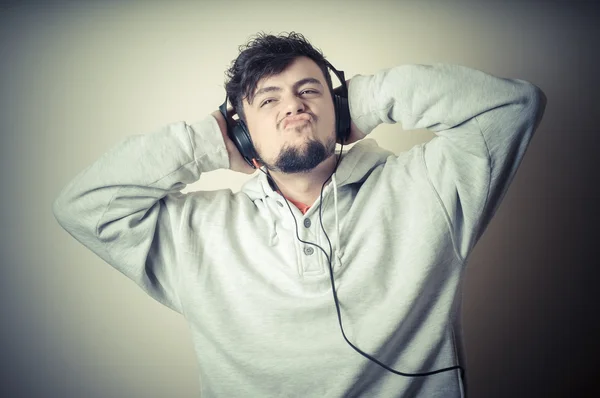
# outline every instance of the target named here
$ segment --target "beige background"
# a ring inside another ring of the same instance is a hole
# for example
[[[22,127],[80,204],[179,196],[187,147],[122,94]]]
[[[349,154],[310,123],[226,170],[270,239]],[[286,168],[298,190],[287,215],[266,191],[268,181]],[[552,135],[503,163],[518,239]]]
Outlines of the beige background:
[[[445,62],[466,65],[499,76],[525,79],[543,88],[548,98],[546,114],[503,204],[470,258],[463,312],[468,360],[466,365],[473,397],[517,397],[584,396],[595,387],[598,362],[591,354],[598,351],[597,289],[597,241],[593,240],[598,212],[598,77],[594,74],[598,15],[590,4],[559,2],[346,1],[261,1],[183,1],[2,3],[0,17],[1,244],[2,374],[1,397],[192,397],[198,394],[197,364],[184,318],[160,305],[63,231],[53,218],[50,204],[64,184],[126,135],[148,132],[172,121],[196,121],[216,109],[224,97],[224,72],[249,36],[259,31],[275,33],[294,30],[302,33],[349,77],[401,64]],[[384,125],[372,132],[380,144],[398,153],[433,137],[428,131],[403,131],[397,126]],[[208,173],[188,190],[230,187],[236,191],[247,177],[226,170]]]

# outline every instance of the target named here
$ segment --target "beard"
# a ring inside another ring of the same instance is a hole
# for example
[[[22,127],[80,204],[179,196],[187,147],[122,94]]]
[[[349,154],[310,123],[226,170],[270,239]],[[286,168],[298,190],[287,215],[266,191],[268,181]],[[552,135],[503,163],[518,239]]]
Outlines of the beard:
[[[288,146],[284,146],[272,165],[262,160],[260,161],[269,170],[284,173],[305,173],[312,170],[335,152],[336,141],[333,137],[328,140],[326,144],[312,138],[300,147]]]

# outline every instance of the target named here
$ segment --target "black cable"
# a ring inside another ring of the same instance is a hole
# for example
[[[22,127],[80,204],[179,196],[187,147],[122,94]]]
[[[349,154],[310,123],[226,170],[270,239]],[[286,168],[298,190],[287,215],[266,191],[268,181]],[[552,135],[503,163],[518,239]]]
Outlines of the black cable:
[[[297,221],[289,204],[287,199],[280,190],[274,180],[269,173],[259,168],[273,183],[276,188],[283,197],[294,220],[296,231],[296,236],[299,241],[303,243],[318,247],[323,253],[327,259],[329,264],[330,278],[332,288],[332,292],[336,308],[339,323],[342,335],[345,340],[355,351],[387,370],[395,374],[408,377],[416,377],[427,376],[456,369],[460,369],[461,373],[461,378],[464,380],[465,369],[459,365],[422,373],[408,373],[397,371],[384,364],[372,356],[364,352],[350,342],[345,333],[343,328],[340,309],[333,275],[333,271],[331,263],[331,259],[333,255],[331,242],[324,228],[322,220],[322,209],[323,191],[326,184],[332,177],[336,171],[341,159],[343,148],[343,143],[341,143],[340,153],[333,172],[325,181],[322,186],[320,193],[319,210],[319,217],[322,230],[325,235],[329,245],[329,257],[322,247],[314,243],[302,240],[299,236]]]

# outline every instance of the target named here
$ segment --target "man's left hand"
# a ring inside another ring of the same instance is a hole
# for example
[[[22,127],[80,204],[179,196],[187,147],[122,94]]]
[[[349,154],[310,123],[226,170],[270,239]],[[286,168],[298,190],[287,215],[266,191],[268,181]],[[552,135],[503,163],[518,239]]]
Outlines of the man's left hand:
[[[366,137],[366,134],[365,134],[356,127],[355,123],[351,119],[351,125],[350,134],[346,142],[344,142],[344,146],[358,141]],[[333,90],[335,95],[339,95],[343,92],[341,91],[342,87],[340,86]],[[347,81],[346,79],[346,87],[348,87],[350,82],[349,78]],[[338,143],[342,144],[340,143],[338,139]]]
[[[347,145],[353,143],[362,139],[366,137],[366,134],[365,134],[357,128],[353,120],[351,120],[351,125],[350,134],[344,145]]]

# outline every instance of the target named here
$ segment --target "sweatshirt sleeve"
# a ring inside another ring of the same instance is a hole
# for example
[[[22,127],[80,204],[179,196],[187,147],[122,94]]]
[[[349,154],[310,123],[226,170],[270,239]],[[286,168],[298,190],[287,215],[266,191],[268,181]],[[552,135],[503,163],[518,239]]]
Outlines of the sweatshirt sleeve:
[[[215,118],[210,115],[204,119],[192,125],[181,122],[170,124],[154,132],[128,137],[104,154],[66,185],[52,204],[53,213],[59,224],[76,239],[112,266],[132,280],[154,299],[181,314],[181,305],[177,294],[178,272],[175,243],[185,198],[181,191],[185,186],[198,180],[203,172],[229,167],[229,159],[219,126]]]
[[[368,134],[380,123],[401,123],[403,130],[428,129],[437,136],[420,147],[420,157],[428,179],[444,210],[450,226],[456,250],[464,262],[491,220],[509,187],[545,110],[546,97],[538,87],[524,80],[500,78],[463,66],[443,64],[425,65],[400,65],[371,75],[355,75],[349,83],[349,104],[353,121],[360,130]]]

